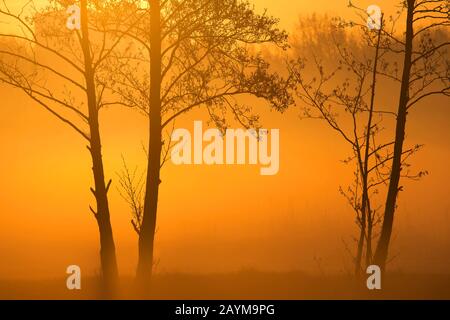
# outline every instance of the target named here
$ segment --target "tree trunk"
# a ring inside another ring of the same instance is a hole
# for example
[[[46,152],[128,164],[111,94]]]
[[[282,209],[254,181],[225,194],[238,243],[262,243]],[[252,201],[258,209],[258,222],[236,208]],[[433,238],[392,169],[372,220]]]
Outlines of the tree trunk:
[[[105,184],[104,172],[101,149],[101,141],[99,129],[98,113],[96,93],[94,78],[94,71],[92,67],[92,61],[89,44],[87,1],[81,0],[81,18],[82,38],[81,40],[85,63],[85,75],[89,114],[90,140],[90,144],[89,148],[91,155],[93,164],[92,168],[93,172],[95,188],[93,192],[96,199],[97,207],[95,214],[99,229],[100,237],[100,252],[102,273],[102,277],[107,290],[113,289],[118,277],[118,273],[115,249],[107,195],[108,188]]]
[[[373,227],[373,217],[369,208],[368,212],[368,216],[367,235],[366,254],[366,268],[372,264],[373,255],[372,254],[372,247]]]
[[[149,0],[151,20],[150,23],[150,59],[151,63],[150,70],[150,97],[149,120],[149,154],[146,185],[146,189],[143,218],[140,231],[139,240],[139,259],[137,271],[137,278],[143,288],[147,289],[152,275],[154,243],[156,224],[160,178],[162,139],[161,108],[161,46],[160,7],[159,0]]]
[[[373,222],[373,215],[369,195],[369,187],[368,183],[369,175],[370,146],[370,142],[372,135],[372,125],[375,106],[376,89],[378,64],[379,60],[379,55],[382,31],[384,26],[384,18],[382,15],[381,19],[380,28],[378,31],[372,76],[372,81],[371,96],[369,114],[366,131],[366,135],[364,163],[364,168],[363,183],[365,198],[363,197],[363,202],[365,199],[364,207],[367,213],[366,215],[367,225],[366,254],[366,259],[365,264],[367,268],[372,263],[372,244]]]
[[[376,89],[376,80],[379,56],[379,52],[383,23],[383,19],[382,17],[380,29],[378,32],[376,50],[375,49],[374,65],[372,75],[371,99],[367,124],[365,140],[365,145],[364,160],[361,160],[361,154],[358,149],[358,157],[361,175],[363,192],[362,196],[361,217],[361,224],[360,237],[358,244],[357,254],[355,264],[355,275],[358,276],[361,270],[361,264],[364,248],[364,242],[366,239],[366,267],[371,260],[372,256],[371,240],[372,236],[372,226],[373,228],[371,209],[369,195],[369,189],[368,180],[369,176],[370,140],[372,133],[372,127]]]
[[[413,28],[414,10],[415,0],[407,0],[407,7],[406,36],[405,43],[404,64],[401,87],[396,126],[396,135],[395,140],[391,174],[385,208],[383,224],[378,244],[373,261],[384,271],[386,266],[386,262],[388,257],[388,252],[393,226],[394,215],[396,207],[396,202],[399,189],[399,185],[402,167],[402,158],[407,116],[407,107],[409,99],[409,88],[411,69],[411,64],[413,40],[414,31]]]
[[[361,262],[363,254],[364,243],[366,234],[366,213],[365,206],[364,204],[362,210],[361,208],[360,234],[358,242],[356,258],[355,259],[355,276],[359,276],[361,272]],[[365,202],[365,200],[362,201]]]

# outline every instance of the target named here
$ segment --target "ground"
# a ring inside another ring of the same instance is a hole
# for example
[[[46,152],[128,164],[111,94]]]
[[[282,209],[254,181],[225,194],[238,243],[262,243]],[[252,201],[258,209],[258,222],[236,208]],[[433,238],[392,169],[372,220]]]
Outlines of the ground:
[[[153,299],[271,299],[277,300],[282,299],[294,300],[301,299],[444,299],[450,299],[450,275],[423,275],[391,274],[384,277],[382,283],[382,291],[369,291],[365,285],[365,279],[357,281],[350,276],[339,275],[333,276],[310,276],[300,272],[282,273],[267,273],[251,271],[226,274],[199,275],[177,274],[160,274],[154,276],[153,281],[152,292],[147,296],[140,296],[133,293],[134,281],[130,278],[121,279],[118,293],[113,298],[124,299],[144,298]],[[82,278],[82,291],[70,291],[66,289],[65,279],[60,279],[41,281],[0,281],[0,299],[100,299],[112,297],[100,294],[98,278]]]

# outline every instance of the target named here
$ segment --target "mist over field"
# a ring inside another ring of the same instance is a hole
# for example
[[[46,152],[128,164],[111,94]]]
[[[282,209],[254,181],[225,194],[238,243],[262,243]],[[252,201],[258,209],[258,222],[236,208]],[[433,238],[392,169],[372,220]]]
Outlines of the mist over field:
[[[284,102],[282,94],[266,97],[268,90],[248,85],[252,90],[260,90],[258,98],[249,94],[237,98],[238,103],[250,107],[258,116],[262,128],[280,130],[279,172],[273,176],[261,176],[259,165],[175,165],[168,160],[161,169],[153,257],[154,286],[151,297],[158,299],[259,298],[263,299],[368,298],[450,298],[450,199],[449,195],[450,119],[449,96],[435,95],[421,101],[410,110],[406,127],[405,147],[424,146],[409,159],[412,172],[427,171],[421,179],[401,179],[387,264],[389,279],[388,290],[378,295],[366,292],[364,285],[353,278],[355,252],[360,231],[354,211],[340,191],[354,183],[354,165],[344,163],[354,152],[337,132],[321,119],[305,119],[304,114],[305,103],[294,93],[292,104],[281,111],[268,105]],[[90,188],[95,184],[92,172],[92,158],[86,141],[34,101],[23,90],[0,83],[0,298],[95,298],[100,291],[97,277],[102,274],[99,252],[99,228],[91,210],[96,211],[95,198]],[[327,73],[337,67],[339,56],[336,42],[360,59],[371,59],[374,49],[353,29],[337,30],[331,26],[336,16],[348,19],[359,19],[345,1],[275,1],[251,0],[250,4],[258,14],[265,9],[279,20],[275,25],[288,33],[286,51],[272,43],[244,47],[248,54],[258,53],[271,66],[265,71],[278,73],[287,78],[290,71],[286,63],[303,57],[306,62],[302,73],[309,82],[321,75],[313,61],[320,61]],[[139,235],[131,223],[136,217],[124,197],[120,182],[124,164],[145,178],[148,160],[149,122],[144,111],[118,105],[104,105],[98,115],[107,198],[123,297],[132,297],[133,279],[139,262]],[[388,113],[397,112],[401,83],[380,75],[377,81],[375,105]],[[48,94],[64,94],[81,109],[87,107],[82,90],[76,87],[67,90],[68,84],[47,70],[37,72],[36,82],[52,88]],[[198,106],[178,118],[173,127],[193,130],[194,121],[201,121],[210,128],[220,125],[218,108],[211,110]],[[87,289],[81,293],[65,291],[66,268],[70,265],[80,266]],[[42,64],[50,64],[75,81],[84,82],[83,77],[38,47],[36,56]],[[6,64],[12,57],[1,53],[15,46],[1,35],[12,31],[11,23],[0,18],[0,60]],[[380,139],[390,141],[395,134],[396,117],[387,114],[382,116]],[[373,206],[382,214],[389,185],[383,184],[371,199]],[[116,85],[120,83],[111,63],[99,77]],[[385,55],[391,69],[396,62],[401,70],[403,58],[400,52]],[[432,35],[435,41],[449,42],[450,34],[447,26]],[[334,79],[323,88],[331,90],[347,77],[353,85],[351,72],[344,71],[341,78]],[[177,90],[197,89],[197,79],[188,78]],[[233,128],[242,127],[239,117],[232,113],[225,116]],[[396,14],[390,1],[379,1],[378,5],[389,14]],[[151,72],[139,65],[134,74],[144,78]],[[373,244],[375,248],[381,228],[380,223],[374,227]],[[396,36],[404,36],[404,19],[399,21]],[[353,123],[341,114],[337,117],[347,129]],[[10,10],[18,12],[21,1],[15,1]],[[35,27],[50,28],[57,19]],[[27,65],[24,70],[34,76],[35,67]],[[111,92],[97,99],[116,99]],[[87,125],[79,116],[74,122],[78,126]],[[133,92],[120,92],[124,97],[136,94],[136,87]],[[143,81],[142,87],[150,90],[150,84]],[[206,66],[200,78],[207,78]],[[213,70],[231,77],[230,72]],[[370,3],[360,1],[361,8]],[[126,44],[117,49],[126,51]],[[162,130],[164,140],[168,133]]]

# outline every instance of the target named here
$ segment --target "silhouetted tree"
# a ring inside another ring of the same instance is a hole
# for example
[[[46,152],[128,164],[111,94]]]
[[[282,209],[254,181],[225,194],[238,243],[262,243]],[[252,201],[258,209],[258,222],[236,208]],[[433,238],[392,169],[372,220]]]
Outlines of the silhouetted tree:
[[[344,28],[349,25],[341,21],[332,21],[325,19],[328,23],[329,41],[323,44],[328,50],[337,54],[334,59],[336,66],[332,71],[327,71],[327,66],[321,59],[321,49],[317,55],[314,49],[312,53],[317,71],[317,76],[307,80],[305,75],[310,74],[310,70],[306,71],[307,66],[307,59],[302,57],[290,64],[290,72],[294,75],[298,85],[297,95],[303,104],[303,117],[323,120],[349,144],[352,150],[352,156],[343,161],[348,164],[355,164],[354,183],[345,190],[341,186],[340,191],[346,198],[356,214],[356,222],[360,231],[357,241],[356,253],[354,258],[356,275],[360,274],[365,249],[365,264],[370,265],[373,256],[372,245],[374,233],[374,227],[380,222],[377,210],[373,205],[373,196],[379,193],[378,187],[387,181],[387,175],[381,172],[386,169],[386,163],[391,156],[387,149],[393,142],[379,143],[379,134],[383,127],[383,116],[391,114],[375,106],[377,75],[386,69],[382,59],[387,51],[379,49],[383,44],[381,30],[374,30],[366,35],[368,43],[374,42],[373,59],[363,58],[366,54],[358,54],[353,51],[370,53],[370,45],[363,49],[363,44],[354,41]],[[308,40],[299,46],[308,47]]]
[[[410,176],[405,170],[402,159],[404,152],[404,141],[406,133],[407,116],[413,106],[430,96],[437,95],[450,96],[450,63],[447,49],[450,44],[448,37],[448,32],[450,24],[449,15],[449,1],[429,0],[408,0],[401,3],[406,8],[406,31],[403,39],[399,39],[394,32],[385,32],[392,42],[386,48],[394,52],[400,52],[403,56],[403,71],[401,79],[397,79],[401,84],[396,124],[394,151],[392,159],[392,168],[389,183],[389,187],[384,210],[383,223],[374,259],[375,263],[385,270],[390,240],[392,232],[398,192],[402,190],[400,183],[401,177]],[[435,30],[440,30],[444,32],[443,40],[438,38]]]
[[[141,227],[143,212],[145,180],[144,174],[140,174],[136,166],[132,172],[127,165],[124,158],[122,156],[123,163],[123,167],[122,172],[118,173],[119,179],[119,192],[122,198],[126,201],[130,208],[132,213],[132,218],[131,223],[135,231],[139,234]]]
[[[367,245],[366,252],[366,264],[375,263],[385,269],[389,243],[393,222],[393,215],[395,210],[400,178],[418,179],[429,173],[426,171],[410,172],[408,159],[423,146],[404,147],[406,118],[410,108],[427,97],[434,95],[449,95],[449,63],[446,48],[448,44],[448,6],[442,1],[419,1],[413,2],[405,1],[402,9],[407,9],[407,26],[404,40],[399,39],[396,24],[402,18],[403,10],[399,10],[396,15],[384,20],[378,32],[378,38],[373,36],[374,32],[367,27],[367,14],[365,10],[362,16],[364,23],[348,22],[338,18],[335,24],[339,26],[359,27],[368,48],[373,47],[378,54],[380,61],[368,66],[363,70],[371,71],[373,77],[371,106],[375,97],[375,80],[377,74],[387,80],[400,83],[400,102],[397,110],[393,113],[389,108],[381,113],[395,115],[396,130],[391,141],[378,145],[374,142],[371,148],[368,142],[370,135],[374,136],[380,130],[377,123],[370,134],[370,117],[362,121],[366,124],[366,134],[347,135],[343,129],[353,127],[338,117],[339,114],[355,111],[348,105],[355,107],[360,95],[351,96],[350,103],[343,103],[327,85],[345,68],[356,76],[350,83],[355,83],[355,92],[359,93],[364,79],[360,70],[352,66],[359,60],[355,57],[361,52],[361,47],[339,31],[336,38],[344,41],[335,41],[340,47],[347,46],[348,50],[338,50],[339,57],[346,62],[343,69],[342,65],[335,71],[325,75],[323,65],[317,63],[320,73],[320,81],[315,80],[308,82],[302,78],[300,84],[305,100],[320,111],[319,118],[324,119],[350,143],[356,145],[356,149],[368,148],[369,152],[362,150],[363,161],[358,161],[357,168],[355,183],[346,195],[347,199],[354,204],[355,211],[359,212],[357,221],[361,229],[355,261],[355,268],[358,273],[362,254],[361,249],[365,240]],[[373,210],[364,191],[364,185],[386,186],[386,202],[383,214],[375,219]],[[382,224],[376,252],[373,255],[371,242],[374,222]],[[305,63],[300,61],[294,69],[300,76],[304,74]],[[403,77],[398,77],[398,61],[401,54],[403,62]],[[366,165],[371,159],[365,159],[365,155],[373,156],[374,167],[367,170]],[[422,26],[414,32],[413,23]],[[350,2],[350,7],[360,10],[354,3]],[[356,153],[354,157],[347,160],[361,159]],[[357,139],[364,139],[363,143],[356,144]],[[363,237],[363,229],[367,229],[367,235]],[[368,185],[365,180],[375,179]],[[370,174],[374,174],[376,178],[370,178]],[[356,190],[361,190],[358,198]],[[349,84],[342,86],[348,88]]]
[[[122,38],[111,38],[104,33],[94,32],[90,26],[96,15],[102,15],[100,1],[78,1],[80,12],[79,28],[71,30],[65,27],[69,16],[66,11],[67,1],[49,1],[48,7],[42,8],[41,4],[30,1],[17,13],[11,11],[5,0],[0,6],[0,17],[10,23],[10,29],[1,32],[0,65],[1,82],[21,90],[31,99],[61,121],[76,131],[88,144],[88,149],[92,158],[92,166],[94,185],[91,189],[97,204],[96,209],[90,208],[97,222],[100,235],[100,252],[102,275],[108,290],[115,284],[118,275],[114,241],[110,218],[110,213],[107,194],[111,184],[111,179],[107,184],[105,180],[99,122],[99,112],[104,103],[105,88],[98,80],[103,64],[111,52],[119,43]],[[115,23],[121,22],[115,19]]]
[[[120,98],[118,104],[140,109],[149,119],[148,161],[142,221],[133,225],[139,226],[139,260],[136,277],[143,283],[148,283],[152,273],[153,256],[159,188],[161,181],[161,166],[164,161],[164,147],[171,143],[163,140],[163,132],[175,119],[197,107],[203,107],[218,128],[223,129],[227,127],[227,114],[229,113],[244,127],[257,126],[258,116],[252,113],[251,109],[238,101],[235,97],[249,95],[265,99],[274,108],[282,112],[292,101],[288,90],[289,83],[276,74],[269,71],[269,65],[259,53],[252,53],[251,48],[258,49],[258,45],[270,43],[282,48],[286,48],[287,34],[277,28],[277,20],[264,14],[260,15],[255,13],[252,6],[247,1],[227,0],[150,0],[147,4],[140,1],[128,1],[124,6],[134,7],[136,13],[147,12],[146,18],[134,28],[126,32],[127,25],[109,27],[109,32],[119,35],[126,34],[131,41],[127,49],[128,59],[123,59],[124,54],[118,53],[115,61],[111,60],[111,74],[117,75],[110,80],[110,86]]]

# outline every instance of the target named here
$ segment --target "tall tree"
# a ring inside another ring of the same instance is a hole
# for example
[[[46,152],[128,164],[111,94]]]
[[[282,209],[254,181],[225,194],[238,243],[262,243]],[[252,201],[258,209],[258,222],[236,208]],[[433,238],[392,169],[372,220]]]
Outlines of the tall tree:
[[[223,129],[228,126],[229,114],[241,125],[248,127],[257,126],[258,118],[249,107],[239,102],[238,97],[251,95],[264,99],[275,109],[282,111],[293,102],[289,90],[290,82],[269,70],[269,64],[258,51],[259,46],[267,43],[285,49],[287,34],[277,28],[278,20],[264,14],[257,14],[248,2],[235,0],[150,0],[146,7],[139,1],[131,1],[137,12],[148,11],[148,16],[138,26],[128,31],[126,25],[119,28],[112,26],[109,31],[118,35],[126,34],[131,42],[127,49],[129,59],[122,59],[123,55],[119,53],[115,62],[111,62],[111,73],[117,75],[109,84],[121,98],[117,103],[142,110],[149,119],[148,163],[142,219],[133,223],[139,235],[139,257],[137,276],[142,283],[147,284],[152,274],[159,187],[161,182],[161,167],[166,159],[163,155],[170,142],[163,139],[163,132],[179,117],[197,107],[203,107],[218,128]]]
[[[398,39],[394,33],[386,33],[392,40],[392,45],[389,46],[390,50],[403,53],[403,71],[401,79],[397,79],[401,82],[396,123],[395,140],[390,179],[384,212],[382,229],[373,261],[384,270],[388,259],[389,247],[393,226],[398,194],[401,189],[400,184],[401,177],[405,175],[402,164],[406,131],[407,117],[412,107],[426,98],[433,95],[441,95],[450,96],[450,75],[447,48],[450,44],[448,40],[448,27],[450,26],[448,1],[430,0],[408,0],[402,3],[406,8],[406,31],[403,39]],[[444,31],[444,39],[438,39],[438,34],[432,32],[437,29]]]
[[[101,66],[115,47],[119,44],[120,38],[112,38],[96,31],[91,35],[92,11],[100,16],[101,8],[98,1],[81,0],[72,12],[67,13],[66,1],[49,1],[49,5],[43,9],[38,2],[30,1],[17,13],[11,11],[5,0],[0,6],[0,17],[10,23],[10,29],[1,31],[0,36],[2,43],[0,49],[0,81],[15,88],[22,90],[28,97],[65,124],[73,129],[87,142],[92,161],[92,169],[94,185],[91,189],[96,201],[96,209],[90,207],[98,225],[100,237],[100,254],[102,277],[109,291],[117,280],[118,274],[114,241],[107,193],[111,184],[111,180],[106,184],[103,162],[99,120],[99,112],[104,103],[104,87],[98,81]],[[71,28],[65,28],[70,14],[70,22]]]
[[[422,145],[407,147],[405,143],[407,116],[411,108],[428,97],[436,95],[449,96],[449,64],[447,49],[449,42],[448,28],[450,23],[448,17],[449,13],[448,2],[432,0],[433,1],[404,1],[396,15],[388,18],[379,28],[380,44],[369,35],[373,33],[366,23],[366,11],[358,8],[351,1],[349,6],[364,11],[364,23],[348,22],[338,19],[341,24],[362,28],[364,37],[368,40],[369,46],[378,48],[385,58],[378,63],[379,67],[378,71],[373,70],[373,75],[378,74],[388,81],[399,84],[399,104],[394,108],[386,110],[390,114],[395,115],[395,130],[392,141],[388,141],[383,147],[384,154],[382,159],[375,158],[377,163],[384,166],[383,170],[376,170],[380,185],[386,185],[386,200],[383,213],[379,220],[382,224],[377,247],[371,261],[385,270],[398,193],[402,188],[400,184],[400,178],[408,178],[416,180],[426,175],[428,171],[411,172],[407,161]],[[361,218],[357,222],[362,225],[355,262],[357,270],[364,241],[362,228],[374,229],[370,225],[371,218],[364,225],[364,217],[372,213],[370,209],[365,215],[361,213]],[[406,28],[402,27],[403,40],[397,30],[397,23],[404,15],[406,9]],[[403,65],[402,77],[398,77],[398,59]],[[333,127],[336,114],[328,113]],[[366,241],[368,246],[367,252],[372,251],[371,243]],[[320,85],[317,89],[323,94],[324,86]],[[366,255],[366,264],[370,262],[370,254]],[[312,90],[311,84],[306,83],[305,88]],[[354,191],[348,199],[355,200]],[[336,106],[336,101],[332,100],[330,106]],[[321,98],[321,94],[312,97]],[[360,147],[365,147],[365,143],[361,143]],[[362,166],[358,172],[363,173]],[[362,186],[366,179],[362,178]],[[349,60],[353,63],[358,59]],[[376,25],[373,20],[370,25]],[[330,99],[330,94],[324,96]],[[343,128],[338,125],[337,129]],[[356,52],[356,48],[351,49]],[[368,235],[364,238],[369,239]]]

